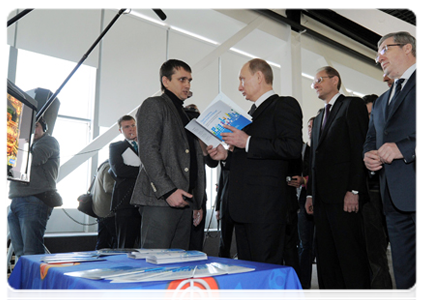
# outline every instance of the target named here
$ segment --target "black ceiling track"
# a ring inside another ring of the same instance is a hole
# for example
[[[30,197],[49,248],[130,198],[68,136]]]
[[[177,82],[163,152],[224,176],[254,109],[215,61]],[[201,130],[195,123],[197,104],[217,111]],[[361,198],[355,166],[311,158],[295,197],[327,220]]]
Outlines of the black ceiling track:
[[[292,30],[299,32],[303,32],[316,38],[325,43],[335,47],[353,56],[358,58],[363,61],[373,66],[378,67],[375,63],[374,59],[362,54],[359,52],[354,50],[311,29],[304,26],[300,23],[302,10],[290,10],[286,15],[290,17],[285,17],[273,11],[265,9],[253,10],[258,13],[278,22],[290,25]],[[372,49],[376,51],[377,40]],[[367,46],[371,46],[370,45],[367,41]]]
[[[416,26],[416,16],[413,11],[406,9],[378,9],[380,10],[395,17],[404,21],[412,25]]]
[[[377,44],[381,37],[380,35],[340,15],[333,11],[332,10],[322,9],[315,10],[311,9],[307,9],[305,10],[301,10],[303,14],[308,16],[335,30],[352,39],[358,42],[375,51],[377,51]]]

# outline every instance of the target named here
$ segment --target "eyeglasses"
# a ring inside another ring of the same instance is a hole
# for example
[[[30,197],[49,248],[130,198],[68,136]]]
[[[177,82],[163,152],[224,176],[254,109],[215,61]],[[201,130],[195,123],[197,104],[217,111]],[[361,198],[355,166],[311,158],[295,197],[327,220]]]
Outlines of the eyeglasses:
[[[376,58],[375,57],[375,62],[378,63],[379,63],[379,60],[381,55],[386,55],[384,54],[388,51],[388,47],[395,46],[401,46],[401,47],[405,45],[406,44],[389,44],[382,47],[382,48],[380,52],[378,52],[378,54]]]
[[[324,78],[332,78],[335,76],[322,76],[324,77],[320,77],[314,80],[311,85],[311,88],[314,89],[315,85],[318,84],[322,83]]]

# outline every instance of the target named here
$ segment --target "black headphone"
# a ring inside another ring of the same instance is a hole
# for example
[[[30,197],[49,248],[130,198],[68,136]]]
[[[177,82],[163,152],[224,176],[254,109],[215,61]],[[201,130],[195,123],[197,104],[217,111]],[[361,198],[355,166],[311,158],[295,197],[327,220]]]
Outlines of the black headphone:
[[[41,118],[36,122],[40,123],[41,127],[42,125],[43,132],[46,132],[48,130],[48,126],[44,118],[43,117],[39,117]]]

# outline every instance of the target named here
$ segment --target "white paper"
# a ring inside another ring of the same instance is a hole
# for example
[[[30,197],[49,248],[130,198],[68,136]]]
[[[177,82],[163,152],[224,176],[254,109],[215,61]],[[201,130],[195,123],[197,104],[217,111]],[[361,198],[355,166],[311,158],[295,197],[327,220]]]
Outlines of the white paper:
[[[132,149],[128,147],[123,153],[122,155],[123,161],[123,163],[129,166],[139,167],[141,164],[141,162],[138,156]]]
[[[185,128],[192,132],[195,135],[201,140],[208,146],[211,145],[215,148],[222,142],[215,136],[206,129],[199,124],[197,122],[195,118],[194,117],[185,127]]]

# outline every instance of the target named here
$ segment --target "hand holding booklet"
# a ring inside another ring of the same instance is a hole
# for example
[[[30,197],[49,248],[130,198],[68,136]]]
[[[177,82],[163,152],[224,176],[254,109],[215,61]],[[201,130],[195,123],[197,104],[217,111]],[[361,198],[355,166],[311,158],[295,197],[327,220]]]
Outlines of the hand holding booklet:
[[[234,102],[221,92],[197,119],[192,119],[185,127],[194,134],[207,145],[213,145],[213,147],[217,147],[223,140],[221,134],[225,132],[231,132],[222,125],[230,125],[240,130],[251,123],[251,116],[249,115]]]

